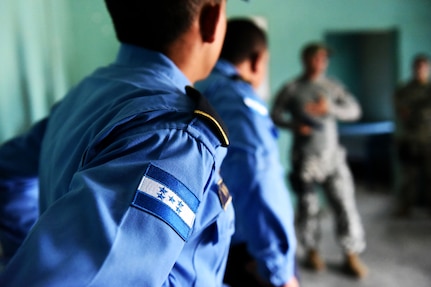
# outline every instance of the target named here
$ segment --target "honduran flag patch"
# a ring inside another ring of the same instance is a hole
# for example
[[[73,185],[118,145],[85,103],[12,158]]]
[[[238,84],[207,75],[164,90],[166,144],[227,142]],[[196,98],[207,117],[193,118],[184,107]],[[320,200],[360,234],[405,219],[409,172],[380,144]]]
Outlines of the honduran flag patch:
[[[191,232],[196,216],[196,212],[200,202],[194,194],[183,184],[169,173],[151,164],[150,164],[139,185],[131,205],[139,209],[150,213],[164,221],[180,235],[183,240],[187,240]]]

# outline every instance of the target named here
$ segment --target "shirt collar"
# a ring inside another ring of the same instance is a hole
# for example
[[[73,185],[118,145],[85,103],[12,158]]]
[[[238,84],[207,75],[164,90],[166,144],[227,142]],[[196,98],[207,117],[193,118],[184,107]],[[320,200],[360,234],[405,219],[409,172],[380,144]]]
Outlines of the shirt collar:
[[[192,85],[184,74],[174,63],[174,62],[162,53],[136,46],[122,43],[116,59],[116,64],[121,65],[149,70],[153,73],[164,78],[170,82],[175,86],[184,92],[185,87]]]
[[[223,74],[230,77],[231,76],[239,76],[239,74],[234,65],[228,61],[227,60],[219,59],[215,66],[214,70]]]

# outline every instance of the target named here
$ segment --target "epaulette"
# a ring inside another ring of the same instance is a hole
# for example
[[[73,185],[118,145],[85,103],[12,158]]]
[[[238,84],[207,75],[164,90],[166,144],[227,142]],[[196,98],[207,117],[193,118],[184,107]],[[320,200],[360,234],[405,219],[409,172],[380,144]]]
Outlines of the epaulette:
[[[213,108],[204,96],[197,90],[190,86],[186,86],[185,90],[187,95],[195,101],[197,105],[194,111],[194,114],[203,119],[208,123],[212,131],[216,134],[220,141],[223,147],[227,147],[229,144],[227,129],[224,124],[222,120],[218,114]]]

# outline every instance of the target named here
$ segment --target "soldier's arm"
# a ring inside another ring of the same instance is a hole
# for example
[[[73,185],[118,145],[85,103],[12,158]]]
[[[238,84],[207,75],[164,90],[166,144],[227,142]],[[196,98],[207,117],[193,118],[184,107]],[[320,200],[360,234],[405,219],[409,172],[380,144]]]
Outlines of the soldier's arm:
[[[107,148],[98,152],[97,156],[83,163],[81,168],[74,175],[67,194],[57,200],[40,218],[19,250],[0,277],[0,286],[132,286],[140,282],[147,286],[161,286],[167,278],[192,230],[195,217],[206,186],[213,173],[213,158],[202,143],[185,131],[162,130],[149,132],[135,137],[131,136],[120,137]]]
[[[285,87],[281,88],[279,92],[277,93],[275,101],[271,111],[271,115],[272,119],[277,126],[284,128],[290,129],[294,129],[296,127],[295,126],[292,120],[288,118],[288,108],[289,102],[291,98],[289,91],[289,86],[283,86]]]
[[[404,97],[405,93],[403,88],[401,86],[395,93],[393,98],[394,104],[394,108],[396,116],[397,121],[403,120],[407,120],[409,118],[410,114],[410,110],[408,106],[405,102],[403,102]]]
[[[262,116],[253,116],[253,111],[238,107],[236,112],[223,113],[227,123],[232,135],[231,145],[221,168],[221,173],[233,197],[237,222],[240,227],[240,233],[247,244],[248,250],[257,263],[256,270],[260,277],[271,286],[282,286],[293,279],[294,273],[296,242],[293,221],[293,209],[288,192],[283,179],[284,172],[279,160],[277,149],[277,143],[272,132],[267,123],[268,119]]]
[[[353,95],[348,92],[343,86],[337,84],[333,84],[333,88],[332,88],[335,97],[329,102],[329,113],[335,116],[338,120],[345,121],[353,121],[359,119],[361,115],[361,109],[359,104]]]

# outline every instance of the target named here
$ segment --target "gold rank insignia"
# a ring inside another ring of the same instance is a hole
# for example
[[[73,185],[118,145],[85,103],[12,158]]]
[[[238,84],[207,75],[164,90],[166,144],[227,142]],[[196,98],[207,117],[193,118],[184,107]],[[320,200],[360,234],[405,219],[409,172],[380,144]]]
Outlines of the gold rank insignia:
[[[232,200],[232,196],[231,196],[227,187],[221,178],[218,182],[218,194],[220,202],[224,210],[226,210]]]
[[[194,114],[204,120],[208,125],[215,135],[219,138],[220,142],[223,147],[227,147],[229,144],[228,134],[227,129],[224,124],[223,121],[204,96],[202,96],[200,92],[192,87],[186,85],[185,89],[187,95],[193,99],[197,103],[195,111],[194,109]]]

